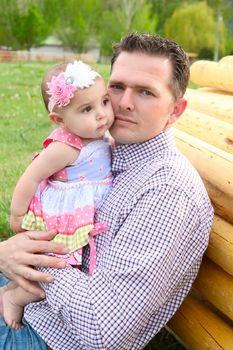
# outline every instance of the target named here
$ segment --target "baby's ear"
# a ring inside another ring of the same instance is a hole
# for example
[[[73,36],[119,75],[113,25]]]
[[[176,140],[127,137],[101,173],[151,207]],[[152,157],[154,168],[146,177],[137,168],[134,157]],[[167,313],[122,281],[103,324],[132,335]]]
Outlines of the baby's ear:
[[[64,124],[63,119],[60,115],[55,112],[50,112],[49,116],[50,120],[59,126],[63,126]]]

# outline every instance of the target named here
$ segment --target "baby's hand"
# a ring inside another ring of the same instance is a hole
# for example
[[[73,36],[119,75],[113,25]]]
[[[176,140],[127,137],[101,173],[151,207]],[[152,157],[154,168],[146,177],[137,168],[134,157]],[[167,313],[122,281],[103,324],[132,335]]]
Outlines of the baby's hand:
[[[12,230],[16,233],[19,233],[24,231],[26,230],[22,229],[21,224],[22,226],[23,216],[17,216],[11,215],[10,218],[10,226]]]

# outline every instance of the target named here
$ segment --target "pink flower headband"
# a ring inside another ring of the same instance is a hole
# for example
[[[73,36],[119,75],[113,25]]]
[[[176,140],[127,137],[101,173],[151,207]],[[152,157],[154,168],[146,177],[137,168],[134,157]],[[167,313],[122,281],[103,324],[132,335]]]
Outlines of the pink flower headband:
[[[89,87],[94,84],[94,81],[97,76],[101,76],[97,72],[91,69],[91,67],[81,61],[74,61],[74,63],[69,63],[67,66],[65,71],[56,76],[53,76],[50,82],[47,83],[49,89],[45,92],[50,96],[49,98],[48,109],[51,113],[55,105],[59,107],[65,106],[69,104],[71,99],[74,97],[74,93],[77,89],[81,89]]]

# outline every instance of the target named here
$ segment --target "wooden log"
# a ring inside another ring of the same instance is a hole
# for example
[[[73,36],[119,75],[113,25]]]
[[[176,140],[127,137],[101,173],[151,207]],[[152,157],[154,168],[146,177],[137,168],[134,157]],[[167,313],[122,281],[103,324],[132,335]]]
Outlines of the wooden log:
[[[205,255],[222,268],[226,272],[233,276],[233,225],[216,215],[215,215],[212,226],[210,236],[209,244]]]
[[[231,325],[218,316],[206,306],[191,295],[189,295],[184,301],[179,309],[173,317],[168,323],[168,327],[178,336],[189,350],[233,350],[233,329]]]
[[[219,90],[207,89],[198,89],[196,90],[192,89],[187,89],[185,96],[188,102],[188,107],[194,110],[205,113],[209,115],[219,119],[226,122],[233,124],[233,94],[219,93]]]
[[[223,64],[221,63],[228,64],[233,64],[233,55],[229,55],[227,56],[223,57],[219,60],[219,64],[220,63]]]
[[[219,120],[206,114],[187,108],[180,118],[176,121],[175,127],[183,131],[219,148],[226,152],[233,154],[233,124],[227,123]]]
[[[193,63],[190,68],[190,80],[194,83],[201,86],[215,87],[221,90],[228,91],[233,93],[233,65],[228,63],[224,63],[218,64],[220,63],[204,60],[200,60]]]
[[[212,93],[224,96],[229,96],[233,97],[233,93],[221,90],[216,88],[204,87],[198,87],[200,88],[194,90],[198,91]]]
[[[201,293],[202,297],[213,305],[219,310],[232,320],[233,320],[233,276],[230,275],[223,270],[216,264],[207,258],[204,258],[196,280],[195,279],[194,288],[196,289]]]
[[[215,208],[216,213],[230,222],[233,223],[233,155],[223,151],[211,145],[175,128],[174,129],[174,133],[178,149],[188,158],[199,173],[203,180],[207,189],[208,193]]]

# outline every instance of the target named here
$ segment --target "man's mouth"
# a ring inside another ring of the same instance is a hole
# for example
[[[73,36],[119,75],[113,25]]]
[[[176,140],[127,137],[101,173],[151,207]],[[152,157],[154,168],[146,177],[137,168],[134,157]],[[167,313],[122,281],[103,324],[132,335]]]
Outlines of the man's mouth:
[[[117,115],[115,118],[115,121],[125,123],[129,123],[136,124],[136,123],[132,118],[124,117],[126,116],[121,116]]]

